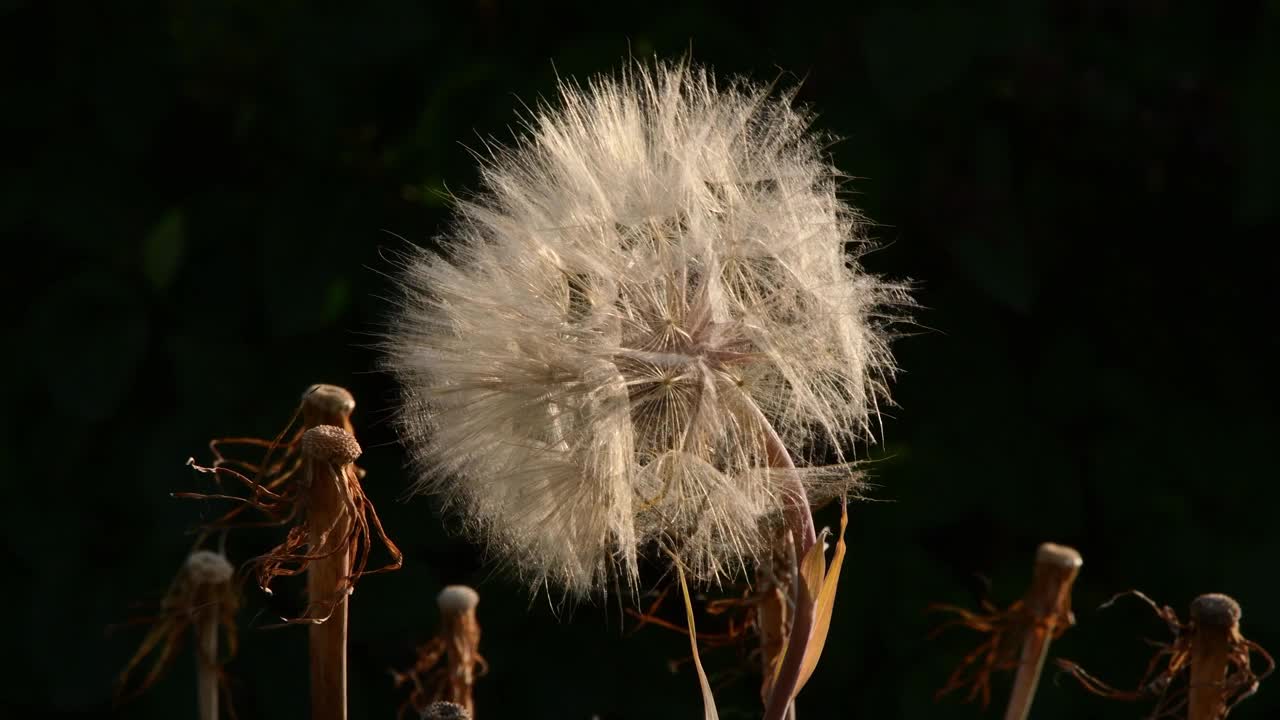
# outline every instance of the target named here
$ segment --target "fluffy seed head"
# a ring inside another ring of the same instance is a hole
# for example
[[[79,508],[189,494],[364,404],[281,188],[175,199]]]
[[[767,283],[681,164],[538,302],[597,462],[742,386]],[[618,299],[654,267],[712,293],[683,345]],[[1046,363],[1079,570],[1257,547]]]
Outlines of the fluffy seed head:
[[[769,523],[789,500],[781,488],[797,474],[811,494],[835,494],[857,486],[858,476],[849,464],[854,441],[868,440],[893,366],[888,352],[885,309],[907,302],[903,291],[860,270],[852,254],[866,249],[858,213],[837,196],[837,173],[824,158],[807,116],[770,91],[741,81],[722,87],[705,70],[661,65],[631,68],[583,87],[562,84],[557,104],[533,110],[524,135],[510,148],[491,147],[482,167],[482,192],[458,203],[444,258],[422,251],[405,262],[402,305],[388,338],[388,366],[403,384],[400,426],[421,471],[420,487],[460,506],[496,551],[540,585],[549,581],[578,593],[603,585],[615,570],[633,585],[639,551],[658,543],[677,556],[692,577],[711,581],[740,572],[766,546]],[[765,440],[772,428],[791,452],[799,470],[771,469]]]

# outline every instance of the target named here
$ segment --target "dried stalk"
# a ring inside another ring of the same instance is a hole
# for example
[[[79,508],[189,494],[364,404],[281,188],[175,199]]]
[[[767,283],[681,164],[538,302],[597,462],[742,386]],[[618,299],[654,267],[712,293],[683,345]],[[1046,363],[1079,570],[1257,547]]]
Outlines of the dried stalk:
[[[1028,717],[1051,641],[1060,626],[1068,627],[1074,623],[1071,608],[1071,588],[1082,564],[1081,555],[1072,548],[1045,542],[1038,548],[1033,573],[1032,584],[1023,602],[1035,621],[1023,641],[1019,664],[1004,720],[1024,720]]]
[[[794,554],[790,560],[792,585],[789,627],[786,631],[787,641],[769,692],[763,720],[782,720],[794,717],[794,700],[801,678],[802,666],[813,627],[814,613],[816,599],[805,586],[799,571],[800,558],[806,558],[817,541],[810,508],[803,484],[799,480],[791,455],[777,434],[761,413],[757,409],[765,434],[765,445],[770,466],[783,476],[784,490],[791,502],[785,518]],[[768,684],[770,675],[767,670],[766,679]],[[783,616],[782,621],[785,628],[786,620]]]
[[[794,576],[794,552],[790,533],[782,532],[773,548],[771,557],[762,561],[756,572],[756,581],[758,592],[755,609],[755,623],[759,633],[763,681],[761,687],[761,702],[767,704],[774,685],[774,671],[778,666],[784,651],[789,632],[790,616],[788,599]]]
[[[219,668],[217,664],[219,620],[216,605],[201,611],[201,618],[197,626],[196,636],[199,640],[196,654],[197,676],[197,690],[198,712],[200,720],[217,720],[219,716]]]
[[[315,557],[307,568],[307,590],[310,607],[327,606],[329,610],[321,616],[311,618],[310,653],[312,718],[316,720],[345,720],[347,716],[347,663],[348,597],[352,589],[350,582],[355,545],[344,541],[354,529],[355,508],[348,482],[355,479],[352,464],[362,452],[353,435],[345,429],[332,425],[319,425],[306,431],[302,438],[301,447],[304,464],[304,483],[308,484],[309,552]]]
[[[284,619],[285,624],[311,624],[312,717],[321,720],[346,718],[346,660],[347,600],[358,577],[400,568],[403,556],[384,532],[375,510],[360,486],[362,471],[353,464],[361,452],[349,419],[356,403],[348,390],[332,385],[312,385],[303,396],[300,407],[284,431],[272,441],[249,438],[218,439],[210,444],[216,460],[211,467],[201,467],[189,462],[196,470],[239,482],[251,492],[247,498],[229,494],[177,493],[178,497],[228,500],[243,503],[212,523],[214,527],[264,525],[289,527],[285,540],[253,563],[258,585],[270,595],[272,580],[307,573],[308,603],[300,618]],[[258,464],[224,456],[222,446],[263,448],[264,456]],[[375,534],[391,555],[391,561],[377,570],[366,569]],[[253,508],[267,517],[266,522],[250,523],[236,519],[245,508]],[[289,436],[300,415],[301,427]]]
[[[1241,634],[1239,626],[1241,611],[1237,602],[1224,594],[1199,595],[1192,603],[1190,621],[1183,624],[1172,607],[1159,605],[1137,590],[1118,594],[1101,607],[1108,607],[1121,597],[1131,595],[1145,602],[1167,625],[1174,639],[1167,643],[1152,643],[1157,648],[1135,690],[1119,690],[1093,676],[1075,662],[1059,659],[1057,665],[1073,676],[1091,693],[1110,699],[1129,701],[1155,699],[1155,706],[1148,718],[1162,720],[1186,717],[1192,720],[1222,720],[1239,703],[1256,693],[1259,685],[1275,668],[1275,661],[1264,649]],[[1257,654],[1266,667],[1257,673],[1251,666],[1251,656]]]
[[[223,659],[219,657],[219,634],[225,631],[228,639],[228,657],[235,655],[237,646],[234,619],[239,607],[239,596],[233,580],[234,568],[222,553],[197,549],[190,554],[161,603],[162,615],[148,621],[153,623],[141,645],[120,675],[117,690],[118,700],[130,699],[149,689],[169,667],[189,628],[193,637],[196,665],[198,717],[202,720],[218,720],[221,695],[225,690]],[[126,692],[131,676],[143,661],[154,654],[150,670],[135,690]]]
[[[1188,720],[1220,720],[1226,716],[1229,700],[1226,691],[1226,680],[1230,663],[1231,649],[1240,642],[1239,622],[1242,614],[1240,606],[1234,599],[1222,594],[1208,594],[1197,597],[1191,604],[1190,615],[1192,630],[1190,661],[1189,705]]]
[[[396,688],[409,683],[412,687],[410,695],[400,707],[398,717],[402,717],[410,709],[425,714],[434,704],[447,703],[463,708],[470,717],[474,715],[474,680],[488,671],[488,664],[478,651],[481,632],[476,613],[480,595],[471,588],[460,584],[445,587],[436,599],[441,615],[440,629],[436,637],[419,647],[415,664],[405,672],[392,672]]]
[[[220,626],[223,619],[222,599],[234,573],[231,565],[223,555],[207,551],[197,551],[189,556],[186,565],[186,572],[192,583],[198,588],[197,593],[201,600],[193,612],[193,622],[195,645],[198,713],[200,720],[218,720],[222,673],[218,655]]]
[[[992,675],[997,672],[1017,671],[1005,718],[1025,718],[1034,695],[1050,641],[1062,635],[1075,622],[1070,606],[1070,590],[1081,564],[1080,556],[1074,549],[1045,542],[1038,548],[1030,587],[1023,597],[1003,609],[986,600],[982,601],[979,613],[951,605],[932,605],[929,609],[950,613],[957,616],[935,629],[934,636],[953,626],[962,626],[983,634],[983,641],[964,657],[937,694],[939,698],[959,689],[968,688],[965,701],[979,699],[984,709],[990,704]]]

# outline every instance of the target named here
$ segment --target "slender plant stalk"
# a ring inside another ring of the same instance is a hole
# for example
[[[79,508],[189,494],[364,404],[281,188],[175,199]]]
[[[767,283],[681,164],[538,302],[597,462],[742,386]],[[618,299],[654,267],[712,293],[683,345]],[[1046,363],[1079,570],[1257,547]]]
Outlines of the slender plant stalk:
[[[465,709],[474,718],[474,688],[477,666],[488,667],[478,651],[481,630],[475,612],[480,598],[474,589],[466,586],[455,585],[446,587],[438,596],[437,601],[441,614],[441,636],[446,644],[447,699]]]
[[[1226,681],[1233,642],[1240,634],[1239,627],[1241,608],[1235,600],[1223,594],[1207,594],[1197,597],[1191,604],[1190,616],[1193,629],[1191,645],[1188,720],[1219,720],[1227,715],[1228,702],[1225,693]]]
[[[760,634],[762,672],[761,703],[767,703],[774,683],[774,674],[785,648],[789,621],[788,604],[789,588],[779,585],[788,577],[787,570],[794,567],[790,559],[794,554],[790,540],[790,533],[784,530],[779,535],[770,557],[761,563],[756,572],[756,583],[761,596],[755,608],[757,626]]]
[[[220,691],[218,656],[218,635],[220,628],[219,609],[216,600],[198,611],[198,618],[195,626],[198,715],[201,720],[218,720]]]
[[[463,585],[449,585],[436,596],[441,618],[438,632],[432,639],[417,648],[418,659],[413,666],[402,672],[391,671],[396,686],[410,685],[411,692],[396,714],[401,717],[410,710],[423,714],[434,704],[444,703],[465,712],[470,717],[474,717],[474,685],[477,677],[488,672],[487,662],[479,652],[481,630],[476,613],[480,597],[473,588]]]
[[[804,587],[799,568],[799,559],[803,558],[816,543],[816,534],[808,500],[790,454],[775,431],[757,408],[756,412],[764,430],[769,466],[782,472],[784,489],[790,500],[786,514],[786,525],[791,535],[794,557],[790,559],[792,570],[792,619],[789,637],[765,708],[764,720],[781,720],[794,716],[793,701],[800,679],[802,664],[813,626],[815,602]]]
[[[346,594],[330,600],[337,593],[341,593],[343,582],[351,573],[350,553],[339,552],[312,562],[307,570],[307,587],[310,603],[333,603],[326,617],[316,619],[310,629],[310,651],[312,718],[316,720],[346,720],[346,697],[348,607]],[[343,537],[350,532],[352,519],[345,511],[345,499],[337,481],[346,479],[331,477],[333,471],[321,460],[307,459],[307,471],[311,484],[307,508],[314,522],[310,529],[310,547],[314,550],[323,547],[330,537]]]
[[[360,452],[351,432],[350,415],[354,408],[354,398],[344,389],[329,385],[316,385],[305,394],[302,408],[304,425],[310,434],[325,427],[342,428],[354,447],[354,455],[346,448],[338,448],[337,455],[326,443],[302,441],[305,481],[308,487],[307,508],[310,518],[310,552],[317,554],[326,544],[349,535],[353,519],[348,510],[350,496],[345,466],[353,462]],[[307,587],[309,603],[314,607],[324,603],[334,603],[327,617],[317,618],[309,630],[312,720],[347,720],[347,660],[348,598],[345,590],[347,578],[351,576],[351,552],[337,552],[313,561],[307,569]]]
[[[1016,676],[1004,720],[1024,720],[1028,717],[1051,640],[1064,623],[1069,624],[1071,620],[1070,600],[1072,586],[1082,564],[1082,558],[1074,548],[1044,542],[1037,550],[1031,587],[1024,600],[1034,622],[1024,639]]]

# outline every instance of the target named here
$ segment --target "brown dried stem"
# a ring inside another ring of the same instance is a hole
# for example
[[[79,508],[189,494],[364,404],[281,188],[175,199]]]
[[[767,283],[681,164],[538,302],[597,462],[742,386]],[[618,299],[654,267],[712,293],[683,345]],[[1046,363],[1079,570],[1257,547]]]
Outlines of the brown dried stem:
[[[234,580],[234,569],[222,554],[206,550],[195,550],[189,556],[183,568],[174,579],[161,602],[161,615],[146,620],[151,626],[143,641],[120,675],[117,687],[117,699],[121,701],[131,699],[151,688],[170,666],[188,630],[192,633],[196,662],[198,716],[203,720],[218,719],[221,695],[226,691],[223,667],[224,659],[219,657],[219,634],[225,632],[228,646],[227,658],[234,656],[237,648],[235,617],[239,607],[239,596]],[[127,690],[133,674],[147,657],[153,657],[150,668],[136,689]]]
[[[1154,698],[1156,703],[1150,716],[1153,720],[1186,717],[1190,720],[1222,720],[1238,704],[1255,693],[1259,685],[1275,668],[1275,662],[1265,650],[1242,635],[1239,628],[1241,613],[1238,603],[1226,595],[1210,594],[1197,597],[1192,603],[1190,621],[1184,625],[1171,607],[1159,605],[1137,590],[1118,594],[1101,607],[1108,607],[1121,597],[1132,595],[1145,602],[1169,628],[1174,637],[1170,643],[1153,643],[1157,649],[1136,688],[1129,691],[1117,689],[1091,675],[1075,662],[1059,659],[1057,665],[1073,676],[1091,693],[1110,699],[1132,701]],[[1266,668],[1255,674],[1250,657],[1255,654],[1263,660]]]
[[[403,672],[391,671],[395,686],[411,685],[410,695],[400,707],[398,717],[403,717],[408,710],[424,713],[435,704],[444,703],[453,704],[465,710],[469,717],[474,717],[474,680],[488,671],[488,666],[478,649],[481,631],[476,614],[479,596],[472,588],[460,584],[445,587],[437,598],[441,619],[438,635],[417,649],[417,660],[411,668]]]
[[[1070,606],[1071,587],[1080,566],[1080,555],[1072,548],[1046,543],[1038,547],[1032,582],[1025,596],[1002,610],[984,599],[979,612],[948,605],[933,605],[929,609],[950,613],[957,616],[934,630],[934,636],[953,626],[967,627],[984,635],[983,641],[963,659],[937,694],[939,698],[962,688],[969,688],[965,701],[979,700],[984,708],[990,704],[992,675],[997,672],[1016,671],[1015,681],[1005,718],[1023,718],[1029,710],[1050,641],[1062,635],[1075,622]]]
[[[1234,599],[1222,594],[1210,594],[1197,597],[1192,603],[1190,614],[1193,634],[1191,646],[1188,720],[1219,720],[1226,715],[1227,703],[1225,679],[1229,668],[1231,648],[1240,638],[1239,622],[1241,617],[1241,609]]]
[[[1023,642],[1017,673],[1004,720],[1024,720],[1028,717],[1051,640],[1055,637],[1060,625],[1064,628],[1074,624],[1071,608],[1071,588],[1082,564],[1081,555],[1072,548],[1045,542],[1038,548],[1033,573],[1032,583],[1024,602],[1034,621]]]
[[[785,650],[790,627],[790,607],[788,599],[795,575],[794,551],[790,533],[784,531],[780,534],[769,558],[762,560],[756,571],[756,582],[759,593],[755,609],[755,621],[759,634],[762,673],[761,697],[762,703],[767,703],[772,692],[774,681],[774,672]]]
[[[195,634],[197,639],[196,649],[197,691],[198,712],[200,720],[218,720],[219,714],[220,678],[220,668],[217,661],[218,655],[218,646],[219,618],[217,604],[215,603],[199,611]]]
[[[765,433],[765,441],[770,467],[781,473],[790,502],[785,519],[794,551],[789,562],[792,569],[790,621],[785,631],[787,641],[765,704],[764,720],[782,720],[795,715],[793,703],[801,678],[802,666],[813,627],[816,598],[812,596],[800,577],[799,564],[817,542],[810,505],[790,454],[780,438],[761,413],[760,417]],[[772,674],[766,671],[766,684]]]
[[[332,425],[319,425],[306,430],[301,444],[306,482],[308,486],[308,551],[312,556],[307,568],[307,587],[309,606],[325,605],[329,609],[323,615],[311,617],[310,652],[312,717],[316,720],[345,720],[347,716],[347,655],[348,596],[351,591],[352,563],[356,544],[349,539],[355,527],[354,517],[357,510],[353,503],[350,482],[354,481],[352,465],[361,451],[353,435],[345,429]]]
[[[330,385],[313,385],[308,389],[288,426],[272,441],[238,437],[209,443],[216,460],[210,468],[193,465],[198,471],[234,480],[250,491],[248,498],[229,494],[180,493],[179,497],[228,500],[243,503],[214,522],[212,526],[290,525],[284,541],[253,562],[258,585],[269,595],[273,579],[307,573],[308,603],[301,617],[283,620],[285,624],[311,624],[312,718],[345,719],[347,600],[358,577],[398,569],[403,561],[399,550],[387,536],[359,481],[363,472],[353,464],[361,453],[349,420],[356,401],[346,389]],[[265,456],[256,464],[222,455],[223,445],[262,448]],[[375,534],[391,556],[389,564],[373,570],[366,569]],[[247,506],[266,516],[266,522],[249,523],[237,518]],[[289,435],[300,416],[301,428]]]

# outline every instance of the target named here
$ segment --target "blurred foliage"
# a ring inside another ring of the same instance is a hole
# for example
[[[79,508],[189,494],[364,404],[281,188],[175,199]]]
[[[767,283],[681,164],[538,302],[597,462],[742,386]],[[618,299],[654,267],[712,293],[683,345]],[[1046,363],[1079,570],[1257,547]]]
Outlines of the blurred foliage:
[[[961,633],[927,641],[929,601],[975,603],[983,574],[1000,603],[1021,593],[1039,540],[1072,543],[1086,558],[1075,596],[1080,624],[1053,648],[1119,685],[1139,676],[1146,651],[1139,639],[1161,629],[1138,610],[1093,611],[1109,594],[1135,586],[1182,610],[1196,593],[1226,591],[1242,601],[1246,634],[1280,652],[1274,560],[1277,335],[1269,248],[1280,235],[1280,3],[1054,2],[850,2],[819,11],[765,1],[727,4],[590,3],[553,10],[541,3],[384,1],[362,4],[261,0],[87,3],[8,0],[0,4],[5,162],[0,187],[9,323],[0,452],[9,499],[3,504],[10,664],[0,694],[6,717],[109,715],[111,682],[140,635],[118,625],[158,596],[189,545],[184,531],[214,510],[167,497],[198,482],[182,463],[214,435],[275,433],[308,383],[339,382],[356,392],[368,492],[408,559],[404,572],[366,580],[352,602],[352,718],[389,718],[398,700],[387,672],[435,629],[434,593],[447,581],[478,584],[490,675],[478,684],[482,718],[695,717],[699,706],[694,675],[666,669],[688,649],[681,637],[652,628],[628,638],[613,599],[558,615],[456,535],[429,498],[400,502],[409,481],[387,417],[396,389],[376,368],[375,339],[388,313],[390,255],[442,232],[448,194],[476,187],[469,146],[510,136],[519,103],[550,95],[557,75],[579,77],[615,68],[627,56],[692,54],[722,72],[801,84],[800,99],[819,111],[818,127],[844,138],[830,150],[884,247],[864,259],[870,269],[919,283],[921,332],[898,343],[902,374],[874,469],[881,500],[853,508],[845,576],[825,660],[799,701],[801,717],[974,718],[978,708],[931,698],[968,645]],[[240,718],[301,717],[305,703],[305,631],[248,631],[232,669]],[[1109,705],[1051,677],[1041,685],[1036,718],[1135,717],[1137,708]],[[171,718],[191,711],[192,663],[181,662],[152,694],[117,711],[121,717]],[[723,690],[723,717],[755,717],[755,679],[748,674]],[[1239,718],[1280,715],[1280,686],[1264,685]],[[251,591],[244,623],[266,625],[280,610]],[[239,560],[262,548],[266,535],[244,534],[229,549]],[[735,657],[710,654],[711,671],[733,669]]]

